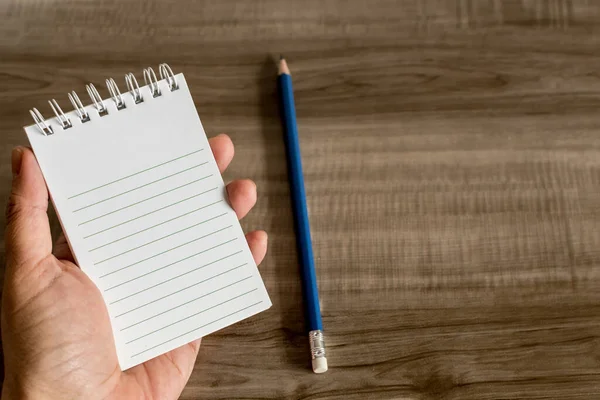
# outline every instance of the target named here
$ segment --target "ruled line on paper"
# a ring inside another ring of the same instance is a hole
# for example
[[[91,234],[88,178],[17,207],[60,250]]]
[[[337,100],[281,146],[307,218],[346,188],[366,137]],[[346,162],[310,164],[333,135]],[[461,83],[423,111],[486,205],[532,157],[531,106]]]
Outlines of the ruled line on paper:
[[[208,190],[189,197],[163,207],[157,209],[134,218],[130,219],[107,228],[101,230],[89,235],[83,237],[83,239],[87,239],[94,236],[112,229],[126,224],[144,217],[173,206],[207,193],[218,189],[218,186]],[[210,204],[204,207],[205,208],[223,201],[224,200],[220,200],[220,201]],[[195,211],[202,209],[201,207]],[[170,222],[171,220],[164,222]],[[181,215],[183,216],[187,214]]]
[[[191,333],[229,317],[244,311],[257,305],[262,303],[264,301],[260,301],[255,303],[238,310],[234,312],[219,318],[201,326],[194,329],[186,332],[154,346],[148,348],[138,353],[131,355],[130,358],[138,356],[146,352],[154,349]]]
[[[172,177],[189,171],[204,165],[208,164],[208,161],[191,167],[161,178],[156,180],[134,188],[107,198],[88,205],[75,210],[72,212],[75,213],[91,207],[105,202],[140,189],[162,181]]]
[[[242,253],[241,249],[240,251],[233,253],[221,258],[186,272],[146,288],[139,291],[113,301],[109,303],[111,305],[134,296],[142,293],[146,291],[162,285],[178,278],[199,270],[223,260],[236,255]],[[141,277],[148,275],[157,271],[168,267],[172,265],[172,264],[150,272],[139,277],[133,279],[131,280],[135,280]]]
[[[185,187],[213,176],[212,174],[206,176],[177,187],[150,197],[139,201],[134,203],[118,209],[99,216],[83,222],[77,225],[80,226],[107,216],[123,210],[139,204],[152,199],[179,189]]]
[[[190,244],[207,237],[230,228],[234,225],[230,225],[220,229],[199,237],[192,240],[179,245],[156,254],[147,258],[140,260],[132,264],[127,265],[125,268],[133,266],[167,253],[174,250]],[[123,253],[116,255],[95,263],[94,265],[97,265],[106,261],[110,260],[137,249],[138,248],[134,248],[127,251]]]
[[[256,288],[233,297],[227,300],[210,307],[173,322],[162,327],[138,337],[127,342],[124,344],[130,344],[136,341],[158,332],[176,324],[184,321],[194,317],[205,312],[218,307],[222,305],[230,302],[244,296],[257,290],[259,290]]]
[[[164,224],[175,220],[211,206],[222,202],[223,200],[218,201],[198,208],[185,213],[178,216],[162,222],[141,230],[112,241],[92,249],[88,252],[92,252],[125,239],[129,238],[143,232],[147,231]],[[206,220],[200,223],[208,222],[214,218]],[[225,215],[227,213],[223,213],[215,218]],[[189,227],[185,229],[192,228]]]
[[[221,217],[228,213],[223,213],[221,214],[203,221],[197,223],[183,229],[145,243],[110,257],[99,262],[95,263],[95,265],[105,262],[131,252],[139,249],[146,246],[157,242],[180,233]],[[227,228],[223,228],[223,229],[216,231],[187,243],[186,244],[196,241],[226,229]],[[182,246],[178,246],[177,248]],[[231,227],[232,225],[228,226]]]
[[[122,331],[131,328],[140,324],[148,321],[161,315],[163,315],[176,309],[213,294],[252,278],[252,276],[247,277],[210,292],[203,295],[180,304],[176,306],[164,311],[130,325],[119,330]],[[257,290],[256,288],[250,292]],[[205,312],[211,308],[204,310]]]
[[[184,155],[162,163],[158,164],[154,166],[132,174],[105,184],[99,186],[85,191],[67,198],[69,200],[79,196],[89,193],[96,190],[110,185],[124,180],[126,179],[140,174],[156,168],[170,163],[186,157],[197,153],[205,149],[201,149],[194,151]]]
[[[194,257],[198,255],[214,249],[237,240],[237,237],[232,239],[197,253],[162,267],[151,271],[139,276],[105,289],[105,291],[108,291],[141,278],[176,264],[183,261]],[[131,267],[130,266],[124,267],[119,270]],[[117,272],[116,270],[112,273]]]
[[[211,280],[247,265],[247,263],[245,263],[205,279],[166,295],[134,308],[115,316],[115,319],[132,312],[136,311],[144,307],[166,298],[184,291],[188,289]],[[248,277],[234,283],[238,283],[252,277]],[[165,281],[160,284],[167,282]]]

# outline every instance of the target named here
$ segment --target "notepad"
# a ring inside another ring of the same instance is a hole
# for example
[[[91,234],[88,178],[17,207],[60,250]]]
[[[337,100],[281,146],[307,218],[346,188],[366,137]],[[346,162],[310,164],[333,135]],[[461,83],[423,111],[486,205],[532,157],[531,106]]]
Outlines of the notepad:
[[[65,113],[55,107],[57,117],[45,120],[39,119],[25,130],[41,168],[62,226],[77,263],[99,288],[109,311],[120,367],[126,369],[267,309],[271,304],[235,213],[228,202],[225,187],[183,74],[169,75],[165,68],[163,79],[157,80],[152,71],[147,85],[140,87],[128,76],[128,91],[121,94],[111,87],[112,97],[102,100],[92,86],[90,91],[94,104],[82,108],[75,96],[75,111]]]

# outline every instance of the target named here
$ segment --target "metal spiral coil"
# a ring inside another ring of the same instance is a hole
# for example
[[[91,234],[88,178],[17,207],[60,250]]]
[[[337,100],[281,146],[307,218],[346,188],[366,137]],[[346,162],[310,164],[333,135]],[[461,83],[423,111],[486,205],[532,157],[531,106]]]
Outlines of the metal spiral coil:
[[[153,97],[157,97],[161,95],[161,93],[158,84],[158,80],[154,71],[151,67],[144,69],[143,74],[145,83],[150,89]]]
[[[89,83],[91,84],[86,85],[86,88],[89,95],[93,102],[95,107],[97,109],[99,116],[103,116],[108,114],[108,111],[104,102],[98,91],[93,84]]]
[[[139,104],[145,102],[136,78],[132,72],[125,75],[125,81],[127,88],[127,92],[122,93],[114,79],[110,78],[105,81],[111,98],[114,102],[118,112],[126,108],[126,100],[125,96],[130,95],[134,104]],[[92,118],[88,110],[84,105],[75,91],[71,91],[68,95],[68,97],[78,118],[81,123],[88,123]],[[85,86],[94,107],[100,117],[108,115],[109,111],[107,106],[95,86],[91,83]],[[153,98],[158,97],[162,95],[157,76],[152,68],[145,68],[143,72],[144,81],[150,92]],[[37,108],[32,108],[30,113],[36,125],[46,137],[55,133],[55,129],[50,122],[46,120]],[[165,81],[170,91],[174,91],[180,88],[175,75],[169,65],[164,63],[159,65],[159,71],[160,79]],[[52,110],[56,116],[56,121],[63,130],[73,127],[73,123],[66,113],[65,114],[56,100],[52,99],[49,103]]]
[[[173,72],[169,65],[165,63],[159,65],[159,72],[161,79],[162,79],[166,80],[168,84],[171,91],[177,90],[178,86]]]
[[[125,102],[121,93],[114,79],[112,78],[108,78],[110,79],[106,79],[106,84],[110,94],[115,103],[117,110],[121,110],[125,108],[126,108]]]
[[[59,105],[55,99],[52,99],[49,103],[59,122],[62,125],[63,129],[67,129],[72,127],[72,123],[71,122],[66,116]]]
[[[89,113],[86,110],[81,101],[79,97],[75,91],[70,92],[72,93],[68,93],[68,97],[72,104],[79,117],[81,122],[84,123],[90,121]]]
[[[136,78],[134,74],[133,73],[129,73],[125,75],[126,84],[128,89],[128,90],[131,94],[134,100],[135,104],[138,104],[144,101]]]
[[[53,134],[54,132],[51,126],[47,124],[45,120],[41,114],[37,109],[38,108],[33,108],[30,112],[31,115],[34,120],[36,125],[46,136],[49,135]]]

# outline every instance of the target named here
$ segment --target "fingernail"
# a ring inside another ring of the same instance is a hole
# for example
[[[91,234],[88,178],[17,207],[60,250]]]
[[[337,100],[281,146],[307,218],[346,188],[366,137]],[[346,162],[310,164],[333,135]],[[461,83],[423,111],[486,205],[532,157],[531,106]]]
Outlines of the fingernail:
[[[17,176],[20,172],[24,149],[24,148],[20,146],[13,149],[11,155],[11,164],[13,177]]]

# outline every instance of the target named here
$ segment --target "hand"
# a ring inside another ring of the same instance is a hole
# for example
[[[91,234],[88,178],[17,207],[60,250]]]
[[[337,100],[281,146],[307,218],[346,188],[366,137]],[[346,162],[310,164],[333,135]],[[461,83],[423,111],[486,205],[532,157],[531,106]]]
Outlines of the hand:
[[[191,374],[201,341],[196,341],[123,372],[119,368],[108,314],[100,292],[89,278],[75,264],[64,237],[56,243],[53,253],[50,228],[47,213],[48,195],[44,180],[31,149],[21,147],[14,150],[12,155],[13,185],[7,213],[6,249],[7,261],[2,300],[2,342],[5,360],[5,378],[2,394],[2,399],[132,399],[174,399],[179,396]],[[227,186],[230,202],[240,219],[244,217],[256,202],[256,186],[250,180],[236,180]],[[219,135],[209,141],[221,173],[229,165],[234,153],[233,144],[227,135]],[[266,252],[267,238],[265,231],[254,231],[245,236],[257,264],[261,262]]]

